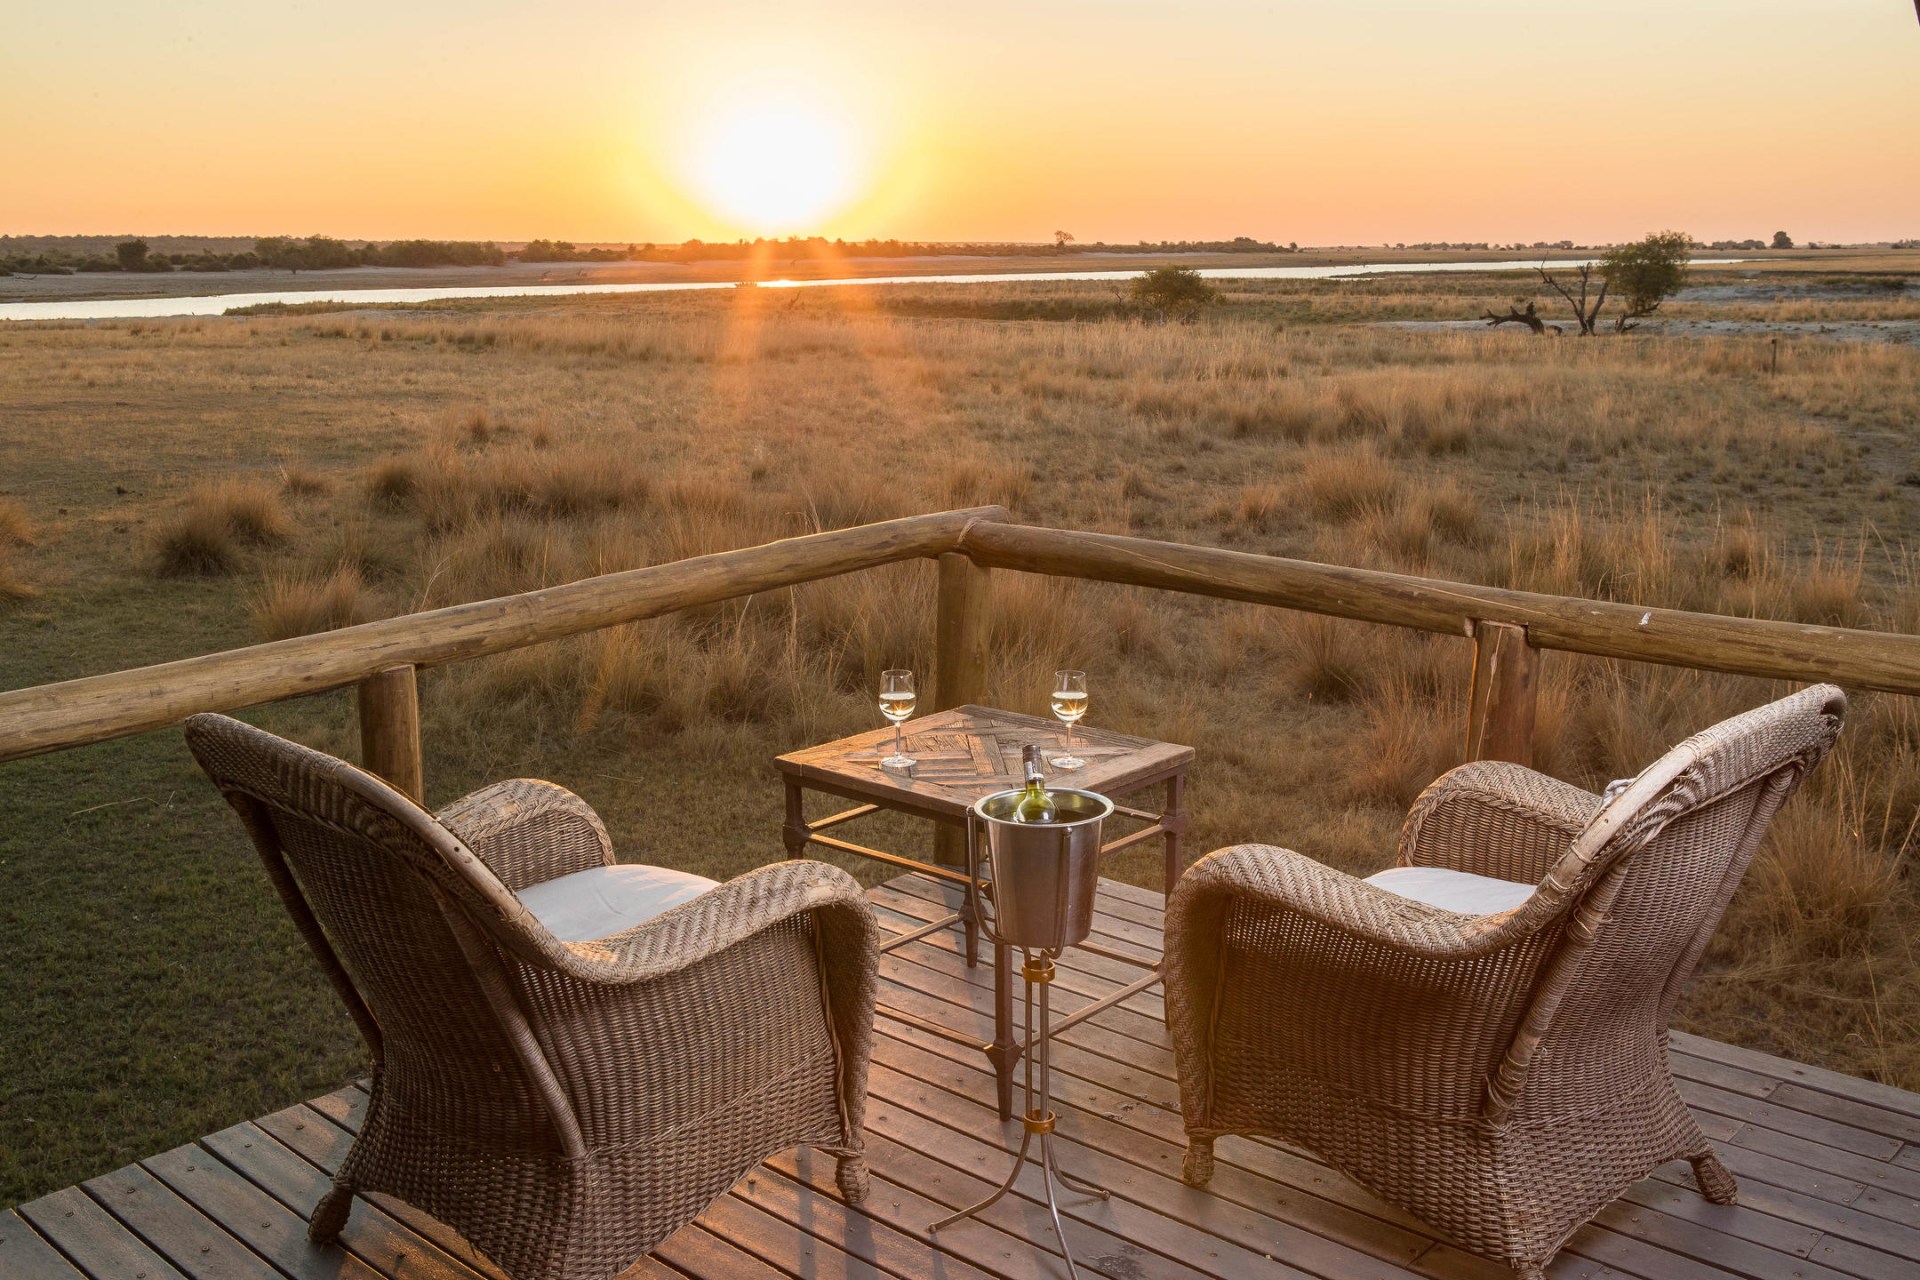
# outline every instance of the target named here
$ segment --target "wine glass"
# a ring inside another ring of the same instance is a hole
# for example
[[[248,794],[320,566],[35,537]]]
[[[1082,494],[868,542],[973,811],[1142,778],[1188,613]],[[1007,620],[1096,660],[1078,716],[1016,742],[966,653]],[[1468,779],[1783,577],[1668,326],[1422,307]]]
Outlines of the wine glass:
[[[1052,712],[1065,726],[1065,753],[1054,757],[1050,762],[1056,769],[1073,770],[1084,766],[1087,762],[1073,755],[1073,726],[1086,712],[1088,701],[1085,672],[1077,670],[1063,670],[1055,672],[1055,681],[1050,697]]]
[[[913,714],[916,704],[913,672],[903,669],[889,669],[882,672],[879,696],[879,708],[883,716],[893,723],[895,730],[894,752],[892,756],[882,760],[881,764],[888,767],[903,768],[913,763],[913,759],[905,753],[902,723]]]

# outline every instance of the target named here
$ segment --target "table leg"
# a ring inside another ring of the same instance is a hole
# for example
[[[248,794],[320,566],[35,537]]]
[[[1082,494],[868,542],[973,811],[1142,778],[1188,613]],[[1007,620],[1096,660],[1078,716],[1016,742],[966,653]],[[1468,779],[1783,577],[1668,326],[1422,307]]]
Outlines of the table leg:
[[[1184,870],[1183,840],[1186,824],[1184,802],[1185,774],[1175,774],[1166,782],[1166,799],[1161,822],[1166,830],[1165,838],[1164,893],[1170,897]]]
[[[965,961],[968,968],[978,967],[979,954],[980,925],[975,905],[975,894],[969,893],[963,896],[959,910],[964,932],[964,945]]]
[[[987,1055],[995,1069],[1000,1120],[1006,1121],[1013,1116],[1012,1093],[1014,1065],[1021,1055],[1020,1048],[1013,1039],[1011,1024],[1011,951],[1005,943],[996,943],[993,947],[994,993],[994,1040],[987,1050]]]
[[[943,865],[964,868],[970,865],[966,846],[967,830],[938,821],[935,826],[935,862]],[[965,896],[959,910],[962,922],[965,942],[965,960],[968,968],[977,967],[979,960],[980,923],[975,891],[970,890]]]
[[[785,781],[785,820],[782,830],[782,839],[788,858],[800,858],[811,834],[804,817],[803,800],[803,789],[798,781],[788,777]]]

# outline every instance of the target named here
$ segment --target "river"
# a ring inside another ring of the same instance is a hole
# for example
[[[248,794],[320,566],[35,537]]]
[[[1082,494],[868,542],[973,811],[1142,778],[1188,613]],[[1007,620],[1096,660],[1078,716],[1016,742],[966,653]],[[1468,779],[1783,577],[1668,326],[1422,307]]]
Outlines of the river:
[[[298,290],[129,299],[93,299],[0,303],[0,321],[85,320],[218,316],[231,309],[275,303],[421,304],[448,300],[669,292],[739,288],[734,281],[675,282],[386,288],[327,288],[324,284]],[[1540,260],[1492,262],[1388,263],[1301,267],[1225,267],[1200,269],[1202,277],[1225,280],[1295,280],[1369,277],[1387,274],[1532,270]],[[1013,281],[1123,281],[1142,274],[1137,270],[1013,271],[794,280],[780,279],[757,282],[763,288],[1003,283]],[[1571,269],[1598,259],[1554,261],[1548,265]],[[1744,258],[1695,259],[1699,265],[1738,263]]]

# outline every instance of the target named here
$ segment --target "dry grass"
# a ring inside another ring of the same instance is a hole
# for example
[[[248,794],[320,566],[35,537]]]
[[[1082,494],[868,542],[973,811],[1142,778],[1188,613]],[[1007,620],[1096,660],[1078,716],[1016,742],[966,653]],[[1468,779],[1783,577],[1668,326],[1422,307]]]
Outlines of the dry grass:
[[[11,603],[30,598],[37,594],[37,590],[19,574],[13,562],[13,550],[0,543],[0,603]]]
[[[1920,541],[1909,476],[1920,477],[1920,350],[1783,342],[1780,373],[1765,373],[1765,344],[1739,340],[1535,341],[1521,334],[1330,327],[1324,319],[1441,318],[1501,297],[1509,281],[1235,287],[1215,317],[1190,327],[1031,318],[1034,300],[1093,301],[1096,289],[1032,285],[973,291],[769,291],[498,305],[423,317],[289,317],[0,334],[0,412],[35,429],[0,443],[0,463],[44,511],[71,508],[30,553],[39,601],[0,617],[0,651],[31,655],[16,681],[50,680],[546,585],[898,513],[996,502],[1023,519],[1648,605],[1920,631],[1920,591],[1904,548]],[[932,667],[932,568],[910,563],[430,672],[424,708],[434,802],[502,775],[549,774],[590,795],[629,854],[723,877],[781,855],[770,755],[878,724],[870,693],[879,669]],[[1047,674],[1069,664],[1091,672],[1094,723],[1196,744],[1191,849],[1267,840],[1360,872],[1385,865],[1406,803],[1462,750],[1468,642],[1246,607],[996,571],[991,699],[1044,714]],[[1905,841],[1920,801],[1920,716],[1904,698],[1861,698],[1838,758],[1790,808],[1741,893],[1682,1019],[1692,1029],[1919,1086],[1920,970],[1906,940],[1920,923]],[[1781,692],[1776,685],[1547,655],[1535,750],[1542,768],[1588,788],[1630,773],[1694,729]],[[279,727],[351,751],[344,713],[306,702],[279,709]],[[205,475],[212,440],[222,468],[262,477],[244,503],[166,477]],[[688,787],[728,797],[722,814],[681,816]],[[56,420],[32,414],[51,378],[74,407]],[[154,545],[165,563],[229,577],[153,580]],[[1153,856],[1128,853],[1119,873],[1151,884]],[[28,613],[59,618],[62,642],[48,645]],[[0,894],[16,861],[0,833]],[[263,396],[285,429],[258,431]]]
[[[21,503],[9,498],[0,498],[0,603],[11,603],[27,599],[37,594],[37,590],[21,575],[15,564],[16,550],[40,545],[36,527]]]
[[[0,546],[21,547],[36,547],[39,542],[35,524],[22,504],[10,498],[0,498]]]
[[[156,570],[163,576],[212,576],[234,572],[248,548],[261,548],[284,542],[293,530],[275,487],[258,481],[230,478],[197,487],[188,493],[184,510],[161,527],[155,542]]]
[[[297,463],[285,463],[280,469],[280,488],[282,493],[291,498],[315,497],[328,493],[332,488],[332,483],[326,475],[315,468]]]
[[[323,577],[307,575],[269,577],[252,603],[252,616],[262,639],[275,640],[356,625],[378,616],[378,609],[357,569],[344,565]]]

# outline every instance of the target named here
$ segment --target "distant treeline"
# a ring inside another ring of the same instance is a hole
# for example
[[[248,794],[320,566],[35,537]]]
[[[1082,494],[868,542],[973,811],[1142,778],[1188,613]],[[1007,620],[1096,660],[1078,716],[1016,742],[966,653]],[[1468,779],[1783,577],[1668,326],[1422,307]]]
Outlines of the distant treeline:
[[[31,250],[11,237],[0,237],[0,274],[72,274],[78,272],[220,272],[248,269],[324,270],[363,266],[419,267],[502,265],[509,256],[494,242],[411,240],[353,243],[318,235],[304,238],[272,237],[254,240],[250,249],[221,252],[205,246],[193,251],[159,251],[144,239],[121,240],[105,251],[63,247],[47,248],[42,237]]]
[[[115,240],[110,237],[0,237],[0,274],[72,274],[76,272],[214,272],[262,268],[317,271],[369,266],[417,268],[500,265],[511,259],[529,263],[610,262],[620,261],[691,262],[848,257],[903,258],[942,256],[1052,257],[1096,253],[1297,253],[1297,247],[1243,237],[1220,241],[1102,242],[1078,243],[1059,232],[1055,243],[923,242],[882,239],[852,241],[814,237],[707,242],[696,239],[676,244],[576,245],[572,242],[537,239],[510,251],[493,242],[424,240],[348,241],[320,235],[255,239],[162,237]]]

